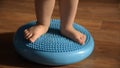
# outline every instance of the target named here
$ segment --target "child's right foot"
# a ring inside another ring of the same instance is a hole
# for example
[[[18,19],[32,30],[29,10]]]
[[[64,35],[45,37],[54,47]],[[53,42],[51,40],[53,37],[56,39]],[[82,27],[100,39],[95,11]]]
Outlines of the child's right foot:
[[[38,24],[36,25],[24,30],[25,38],[31,42],[35,42],[37,39],[38,38],[42,35],[46,33],[48,30],[48,28],[49,26]]]

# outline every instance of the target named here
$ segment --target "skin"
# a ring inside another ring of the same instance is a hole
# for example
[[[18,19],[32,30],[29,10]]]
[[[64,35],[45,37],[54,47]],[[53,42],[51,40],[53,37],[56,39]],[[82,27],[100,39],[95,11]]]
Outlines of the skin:
[[[55,3],[55,0],[35,0],[35,8],[36,12],[37,24],[29,28],[24,30],[25,38],[31,42],[35,42],[39,37],[47,32],[49,27],[51,18]],[[60,14],[61,23],[60,28],[61,34],[81,44],[84,44],[86,39],[86,36],[80,32],[73,28],[73,26],[72,26],[74,21],[77,9],[78,3],[79,0],[59,0]]]

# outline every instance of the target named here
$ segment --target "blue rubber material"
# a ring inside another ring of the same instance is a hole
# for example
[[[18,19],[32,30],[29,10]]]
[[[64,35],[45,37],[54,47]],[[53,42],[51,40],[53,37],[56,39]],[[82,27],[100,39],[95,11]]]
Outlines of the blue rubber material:
[[[36,21],[29,22],[29,23],[22,26],[18,29],[14,37],[13,42],[16,49],[18,53],[27,59],[28,59],[37,63],[48,65],[63,65],[70,64],[74,63],[79,62],[84,59],[88,57],[92,52],[94,48],[94,42],[92,37],[88,31],[83,27],[77,24],[73,24],[74,28],[79,31],[86,35],[86,40],[84,45],[81,45],[76,42],[75,42],[70,39],[65,37],[60,34],[60,20],[54,19],[50,21],[52,22],[51,23],[49,29],[47,33],[43,35],[39,38],[33,43],[31,43],[24,38],[24,32],[23,32],[25,29],[30,27],[36,24]]]

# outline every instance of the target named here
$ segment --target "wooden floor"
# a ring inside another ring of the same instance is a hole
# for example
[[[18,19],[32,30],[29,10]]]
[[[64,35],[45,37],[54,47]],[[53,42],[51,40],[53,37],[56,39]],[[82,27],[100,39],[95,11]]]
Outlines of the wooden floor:
[[[13,36],[15,32],[19,27],[27,22],[34,20],[35,20],[34,5],[33,0],[0,0],[0,68],[120,68],[120,4],[119,0],[111,0],[108,2],[105,0],[106,2],[102,2],[105,1],[103,0],[99,2],[92,0],[93,1],[81,0],[80,1],[77,14],[75,21],[76,22],[81,25],[88,29],[91,33],[94,38],[95,42],[95,48],[93,53],[86,59],[81,62],[65,66],[55,67],[42,65],[33,63],[22,58],[17,54],[15,50],[12,42]],[[57,2],[55,8],[53,15],[53,18],[59,18],[58,6]]]

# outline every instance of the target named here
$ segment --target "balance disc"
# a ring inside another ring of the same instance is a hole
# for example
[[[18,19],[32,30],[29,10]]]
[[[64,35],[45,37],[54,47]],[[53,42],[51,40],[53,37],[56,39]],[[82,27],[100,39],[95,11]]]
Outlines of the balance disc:
[[[73,26],[75,29],[81,32],[86,35],[86,40],[84,45],[82,45],[62,35],[61,36],[60,29],[60,20],[54,19],[52,20],[51,21],[50,26],[48,32],[37,39],[34,43],[30,43],[29,41],[24,38],[24,30],[30,27],[35,25],[36,23],[36,21],[33,21],[26,24],[22,26],[16,31],[13,41],[16,51],[22,56],[27,59],[40,64],[49,65],[55,65],[53,66],[61,65],[65,65],[74,63],[79,62],[88,57],[92,52],[94,48],[94,42],[92,37],[88,31],[83,27],[79,25],[74,23]]]

